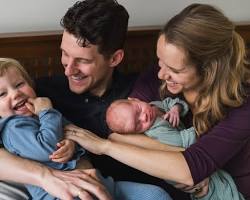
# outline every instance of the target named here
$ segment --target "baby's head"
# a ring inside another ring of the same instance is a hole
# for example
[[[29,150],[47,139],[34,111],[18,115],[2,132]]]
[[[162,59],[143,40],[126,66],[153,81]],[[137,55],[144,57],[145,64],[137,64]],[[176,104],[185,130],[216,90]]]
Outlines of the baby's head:
[[[156,108],[145,102],[141,101],[137,99],[121,99],[115,101],[111,104],[107,110],[106,115],[106,121],[109,128],[114,132],[121,133],[121,134],[132,133],[142,133],[149,129],[152,125],[154,122],[156,118]]]
[[[8,58],[0,58],[0,117],[6,117],[14,115],[32,115],[30,111],[26,108],[25,103],[27,102],[28,98],[32,98],[37,97],[33,88],[33,83],[31,79],[26,71],[20,63],[14,59]]]

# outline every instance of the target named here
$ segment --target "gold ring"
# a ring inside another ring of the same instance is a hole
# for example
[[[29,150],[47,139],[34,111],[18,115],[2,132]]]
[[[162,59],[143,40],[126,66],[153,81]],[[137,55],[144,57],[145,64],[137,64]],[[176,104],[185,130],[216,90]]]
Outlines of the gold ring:
[[[195,192],[193,193],[198,193],[202,191],[202,188],[195,188]]]

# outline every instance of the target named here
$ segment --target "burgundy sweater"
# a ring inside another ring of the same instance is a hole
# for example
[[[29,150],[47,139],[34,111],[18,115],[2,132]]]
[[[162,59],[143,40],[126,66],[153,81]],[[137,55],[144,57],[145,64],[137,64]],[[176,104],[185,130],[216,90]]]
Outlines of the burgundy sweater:
[[[183,154],[189,167],[195,184],[201,181],[205,178],[209,176],[218,169],[222,169],[228,172],[233,178],[239,190],[246,199],[250,200],[250,190],[248,185],[250,184],[250,96],[249,96],[241,107],[230,109],[225,119],[221,121],[208,132],[201,137],[198,141],[183,152]],[[157,93],[160,82],[157,78],[158,67],[155,66],[140,76],[135,85],[134,89],[130,95],[131,97],[135,97],[145,101],[159,100],[159,97]],[[188,124],[192,127],[192,121],[189,116]],[[248,94],[250,94],[250,87],[247,87]]]

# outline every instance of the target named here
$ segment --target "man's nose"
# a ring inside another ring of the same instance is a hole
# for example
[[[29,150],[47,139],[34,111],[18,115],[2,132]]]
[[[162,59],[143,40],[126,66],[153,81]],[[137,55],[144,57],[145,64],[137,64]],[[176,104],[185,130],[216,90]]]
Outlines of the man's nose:
[[[66,76],[68,76],[76,73],[77,71],[78,70],[76,65],[75,64],[74,60],[69,60],[69,61],[66,66],[64,72]]]

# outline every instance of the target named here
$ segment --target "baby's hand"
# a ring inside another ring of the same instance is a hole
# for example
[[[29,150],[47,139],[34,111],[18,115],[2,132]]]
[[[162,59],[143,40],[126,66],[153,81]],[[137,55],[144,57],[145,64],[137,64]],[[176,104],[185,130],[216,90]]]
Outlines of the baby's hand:
[[[33,113],[37,115],[39,114],[39,112],[43,111],[43,110],[52,108],[52,104],[49,98],[45,97],[38,97],[36,98],[29,98],[27,102],[26,103],[26,107]]]
[[[176,104],[178,105],[174,105],[168,112],[166,112],[163,116],[164,119],[169,121],[169,122],[173,127],[177,127],[179,125],[180,119],[179,112],[180,114],[180,109],[181,109],[180,105]]]
[[[51,155],[49,157],[52,161],[61,163],[65,163],[71,159],[75,151],[75,146],[76,146],[75,142],[69,139],[65,139],[58,143],[57,144],[58,149]]]

